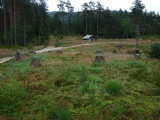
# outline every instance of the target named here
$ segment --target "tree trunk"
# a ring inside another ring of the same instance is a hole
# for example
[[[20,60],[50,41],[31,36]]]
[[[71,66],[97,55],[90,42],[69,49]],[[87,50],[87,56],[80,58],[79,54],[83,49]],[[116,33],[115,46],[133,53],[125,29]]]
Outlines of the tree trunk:
[[[5,0],[4,3],[4,38],[5,46],[7,44],[6,39],[6,13]]]
[[[86,36],[87,34],[87,25],[88,27],[87,22],[87,10],[86,13]]]
[[[41,40],[40,39],[42,32],[42,16],[41,18],[39,31],[39,45],[40,43]]]
[[[16,30],[16,11],[15,0],[14,1],[14,35],[15,39],[14,37],[15,41],[15,45],[17,45]]]
[[[13,19],[12,14],[12,4],[10,0],[9,12],[10,22],[10,44],[13,45],[13,39],[12,41],[13,38],[12,33],[13,27],[12,29],[13,25],[13,21],[12,17]]]
[[[25,2],[22,4],[23,8],[23,17],[24,21],[23,30],[23,38],[24,46],[28,45],[27,44],[26,37],[26,19],[27,13],[25,11]]]
[[[68,24],[68,36],[70,33],[70,19],[69,17]]]
[[[91,31],[92,28],[91,23],[92,25],[91,18],[91,14],[90,16],[90,34],[92,34],[92,29]]]
[[[138,41],[138,34],[139,32],[138,25],[136,25],[136,49],[138,49],[138,44],[139,46]]]
[[[97,15],[97,36],[98,38],[98,34],[99,30],[98,31],[99,28],[98,23],[99,25],[99,20]]]

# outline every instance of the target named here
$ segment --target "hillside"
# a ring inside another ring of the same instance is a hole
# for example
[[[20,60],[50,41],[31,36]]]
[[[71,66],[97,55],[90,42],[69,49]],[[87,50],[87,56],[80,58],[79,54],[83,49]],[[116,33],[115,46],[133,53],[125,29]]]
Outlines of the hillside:
[[[58,11],[50,11],[48,12],[47,12],[50,17],[53,18],[56,13],[58,13]]]

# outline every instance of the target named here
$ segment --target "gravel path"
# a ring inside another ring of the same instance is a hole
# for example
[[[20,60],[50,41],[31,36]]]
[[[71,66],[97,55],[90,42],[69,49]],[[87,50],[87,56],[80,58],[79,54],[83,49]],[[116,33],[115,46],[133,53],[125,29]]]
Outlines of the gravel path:
[[[80,46],[85,46],[90,45],[92,44],[79,44],[81,45],[77,45],[66,47],[57,47],[55,48],[54,46],[50,46],[46,48],[36,51],[37,54],[40,53],[51,51],[53,51],[65,49],[72,48]],[[14,56],[12,56],[10,57],[0,58],[0,64],[1,64],[10,60],[14,58]],[[95,44],[95,43],[94,42],[94,44]]]
[[[37,54],[40,53],[51,51],[53,51],[65,49],[77,47],[82,46],[87,46],[97,44],[101,44],[112,43],[119,44],[117,43],[128,44],[134,44],[136,43],[122,42],[102,42],[100,43],[96,43],[84,44],[76,45],[65,47],[58,47],[50,46],[43,49],[39,50],[36,51]],[[1,64],[10,60],[14,58],[14,56],[10,56],[12,57],[8,57],[2,58],[0,60],[0,64]],[[146,42],[148,41],[143,41]]]

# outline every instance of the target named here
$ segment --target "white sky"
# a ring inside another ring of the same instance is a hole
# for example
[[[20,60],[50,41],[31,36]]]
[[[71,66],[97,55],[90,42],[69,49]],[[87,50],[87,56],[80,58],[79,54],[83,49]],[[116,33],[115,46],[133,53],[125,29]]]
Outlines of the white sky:
[[[123,10],[127,9],[125,10],[130,11],[130,8],[134,5],[132,4],[134,0],[74,0],[70,0],[71,4],[74,8],[74,11],[79,11],[77,10],[81,11],[82,9],[82,3],[83,5],[86,1],[88,3],[90,1],[94,1],[96,4],[97,2],[98,1],[105,7],[103,8],[107,8],[107,7],[111,10],[119,10],[121,8]],[[151,11],[155,11],[156,13],[159,12],[160,14],[160,0],[142,0],[142,2],[145,6],[145,10],[146,8],[148,12]],[[58,11],[57,4],[59,4],[59,0],[47,0],[48,10],[51,11]],[[63,0],[66,1],[68,0]]]

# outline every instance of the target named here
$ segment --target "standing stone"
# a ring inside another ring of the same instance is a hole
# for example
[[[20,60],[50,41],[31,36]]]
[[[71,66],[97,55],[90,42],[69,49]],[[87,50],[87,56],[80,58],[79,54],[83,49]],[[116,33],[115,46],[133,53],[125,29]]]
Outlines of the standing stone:
[[[23,56],[27,56],[30,55],[26,52],[18,52],[20,51],[16,52],[15,56],[15,60],[18,61],[20,61],[21,60]]]
[[[136,59],[140,59],[141,58],[141,54],[137,54],[139,53],[135,54],[134,55],[135,60]]]
[[[16,61],[20,61],[22,58],[21,54],[19,51],[17,53],[16,51],[15,58]]]
[[[98,54],[95,58],[95,62],[98,63],[100,63],[105,62],[105,58],[104,54]]]
[[[136,59],[140,59],[141,58],[141,54],[140,50],[136,50],[134,54],[134,58]]]
[[[31,59],[30,65],[36,67],[37,67],[41,66],[40,62],[40,58],[39,58],[35,56],[34,55]]]

